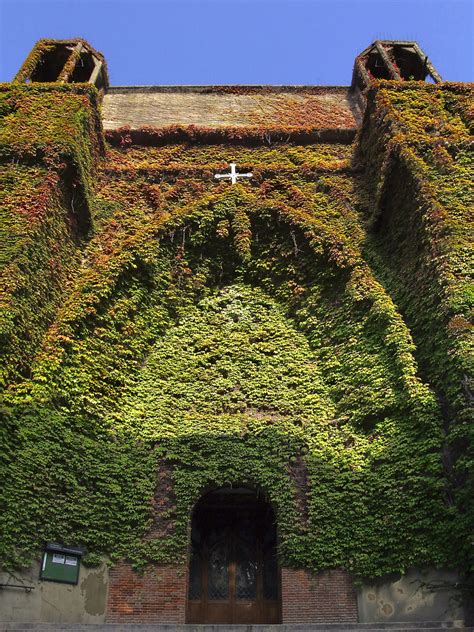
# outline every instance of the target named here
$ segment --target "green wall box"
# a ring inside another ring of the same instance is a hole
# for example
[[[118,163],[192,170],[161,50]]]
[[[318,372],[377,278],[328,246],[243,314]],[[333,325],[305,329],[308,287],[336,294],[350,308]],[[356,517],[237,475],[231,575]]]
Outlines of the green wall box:
[[[47,544],[43,556],[40,574],[40,579],[45,580],[73,584],[77,584],[79,575],[80,563],[83,552],[81,549],[75,549],[61,546],[55,543]]]

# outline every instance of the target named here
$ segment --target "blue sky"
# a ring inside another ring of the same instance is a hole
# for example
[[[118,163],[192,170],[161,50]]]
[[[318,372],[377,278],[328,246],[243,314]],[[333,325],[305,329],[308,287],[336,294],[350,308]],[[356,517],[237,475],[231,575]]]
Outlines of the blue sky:
[[[56,38],[83,37],[106,55],[112,85],[175,84],[303,84],[346,85],[350,84],[353,58],[375,39],[413,39],[418,41],[445,80],[474,81],[474,0],[139,0],[0,0],[0,81],[10,81],[36,40],[43,37]]]

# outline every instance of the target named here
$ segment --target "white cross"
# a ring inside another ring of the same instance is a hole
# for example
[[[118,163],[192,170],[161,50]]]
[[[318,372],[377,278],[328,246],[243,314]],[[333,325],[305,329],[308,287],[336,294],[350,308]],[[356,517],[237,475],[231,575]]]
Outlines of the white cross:
[[[254,175],[251,173],[236,173],[236,163],[230,163],[231,172],[226,174],[215,174],[214,178],[218,179],[222,178],[226,178],[230,179],[232,184],[237,183],[237,178],[249,178]]]

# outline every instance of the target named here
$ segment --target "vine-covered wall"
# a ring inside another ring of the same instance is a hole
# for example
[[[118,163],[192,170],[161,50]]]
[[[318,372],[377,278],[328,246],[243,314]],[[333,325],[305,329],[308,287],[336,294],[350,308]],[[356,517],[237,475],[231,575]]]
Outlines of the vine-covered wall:
[[[470,567],[474,563],[472,544],[466,535],[474,524],[472,501],[474,496],[473,411],[473,238],[472,185],[474,174],[471,148],[473,127],[472,86],[464,84],[446,84],[439,86],[426,86],[417,82],[397,84],[382,81],[370,94],[359,149],[359,159],[366,165],[365,192],[369,201],[366,214],[370,240],[365,254],[399,307],[413,335],[421,375],[434,389],[442,411],[444,432],[443,461],[448,481],[447,502],[456,506],[458,547]]]
[[[29,375],[32,359],[46,329],[52,321],[68,280],[79,265],[82,244],[91,226],[90,211],[95,164],[103,147],[95,93],[90,88],[39,84],[31,86],[4,84],[0,86],[0,159],[2,167],[0,174],[1,226],[0,264],[2,268],[1,326],[2,386],[19,377]]]
[[[39,286],[33,266],[16,265],[23,292],[10,289],[11,303],[19,306],[8,327],[30,350],[5,387],[6,438],[9,448],[2,466],[1,557],[6,568],[27,564],[46,539],[87,546],[90,564],[104,555],[131,560],[138,568],[150,561],[173,563],[186,558],[191,510],[205,490],[231,484],[250,484],[263,492],[274,505],[278,522],[280,558],[283,564],[317,570],[341,566],[364,578],[428,564],[463,567],[467,552],[458,546],[469,528],[459,486],[452,485],[442,458],[447,429],[442,393],[451,398],[451,377],[444,383],[441,362],[461,368],[462,346],[436,345],[440,359],[428,364],[433,337],[452,339],[437,327],[446,317],[444,278],[434,264],[430,269],[429,309],[424,309],[426,338],[421,337],[415,300],[425,300],[425,275],[415,276],[402,250],[422,252],[419,265],[429,265],[430,249],[438,246],[419,209],[433,177],[445,196],[443,204],[461,224],[466,192],[459,184],[468,154],[455,163],[452,184],[421,164],[410,108],[417,95],[450,94],[454,109],[463,107],[463,89],[409,87],[404,91],[390,81],[373,94],[358,146],[346,144],[299,143],[290,134],[284,142],[255,144],[255,130],[240,130],[239,138],[207,145],[204,137],[177,141],[151,129],[148,146],[136,146],[125,129],[101,160],[92,88],[23,86],[5,94],[17,104],[2,120],[26,130],[46,105],[59,122],[31,137],[27,152],[18,156],[3,214],[10,237],[5,242],[5,258],[12,267],[36,241],[41,249],[64,249],[70,259],[48,296],[48,312],[24,309],[21,300],[34,306]],[[69,169],[54,161],[64,153],[69,157],[80,202],[91,218],[84,232],[70,230],[70,203],[60,202]],[[20,209],[42,192],[47,172],[59,180],[46,200],[38,237]],[[383,153],[405,124],[405,141],[399,143],[410,154],[399,175]],[[251,181],[235,185],[212,178],[232,160],[255,174]],[[445,117],[465,129],[462,117],[437,101]],[[68,150],[63,150],[60,121],[69,121]],[[418,198],[405,194],[406,184],[423,187]],[[388,220],[386,199],[402,200]],[[53,274],[45,256],[37,276]],[[18,134],[3,144],[17,153]],[[29,182],[22,194],[16,183],[21,174]],[[27,329],[39,331],[30,347]],[[465,340],[463,327],[456,328],[456,340]],[[74,248],[61,236],[66,226]],[[408,220],[402,244],[397,233]],[[28,325],[22,329],[21,314],[27,313]],[[419,291],[403,288],[410,279]]]

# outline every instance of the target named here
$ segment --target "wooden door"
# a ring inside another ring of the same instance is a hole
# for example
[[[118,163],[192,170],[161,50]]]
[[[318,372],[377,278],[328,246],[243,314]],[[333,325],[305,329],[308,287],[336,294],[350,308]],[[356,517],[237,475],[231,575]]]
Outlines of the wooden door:
[[[247,502],[235,502],[226,506],[207,504],[197,510],[193,520],[188,599],[187,618],[188,623],[280,623],[279,574],[276,553],[276,531],[271,508],[263,502]]]

